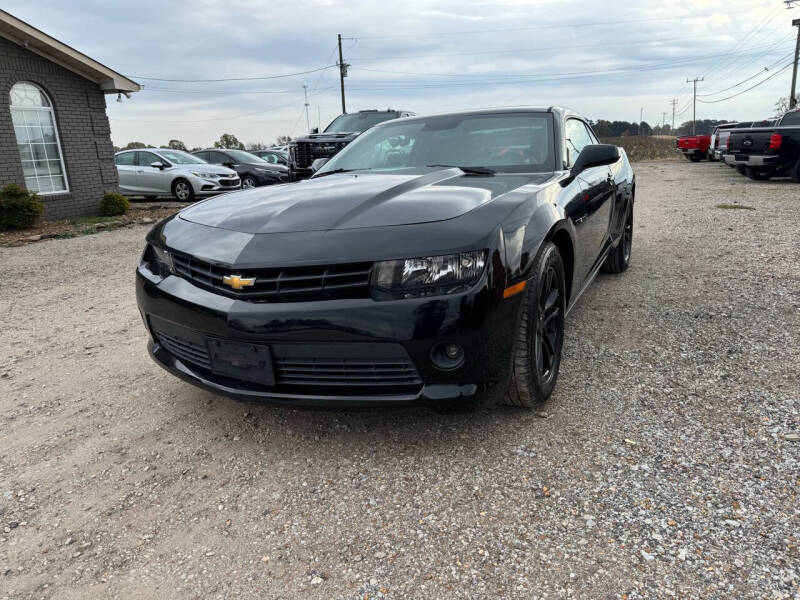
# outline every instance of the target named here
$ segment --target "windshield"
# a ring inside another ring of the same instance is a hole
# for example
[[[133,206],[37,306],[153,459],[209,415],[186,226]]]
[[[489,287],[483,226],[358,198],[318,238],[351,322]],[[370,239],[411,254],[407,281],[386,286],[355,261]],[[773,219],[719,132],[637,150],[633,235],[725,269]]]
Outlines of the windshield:
[[[399,113],[393,112],[389,113],[383,112],[361,112],[357,113],[340,115],[325,129],[324,133],[341,133],[362,132],[379,123],[389,120],[398,118]]]
[[[555,162],[552,114],[543,113],[515,113],[511,114],[443,116],[399,121],[372,129],[352,142],[322,167],[319,173],[340,169],[347,170],[396,170],[414,168],[435,168],[440,165],[467,167],[487,167],[495,171],[516,172],[549,172],[554,170]]]
[[[198,157],[179,150],[167,150],[161,149],[157,152],[164,158],[165,158],[173,164],[206,164],[206,162]]]
[[[255,155],[245,151],[228,149],[224,151],[236,161],[240,163],[257,163],[264,162],[263,159]]]

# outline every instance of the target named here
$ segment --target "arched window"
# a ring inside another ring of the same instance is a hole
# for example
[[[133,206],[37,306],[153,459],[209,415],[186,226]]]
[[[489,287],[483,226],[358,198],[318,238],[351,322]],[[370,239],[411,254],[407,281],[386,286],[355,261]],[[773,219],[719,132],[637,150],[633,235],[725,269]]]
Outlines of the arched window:
[[[33,83],[27,82],[18,82],[11,89],[10,94],[12,118],[23,169],[25,184],[28,190],[43,194],[58,193],[68,191],[66,175],[52,104],[43,90]]]

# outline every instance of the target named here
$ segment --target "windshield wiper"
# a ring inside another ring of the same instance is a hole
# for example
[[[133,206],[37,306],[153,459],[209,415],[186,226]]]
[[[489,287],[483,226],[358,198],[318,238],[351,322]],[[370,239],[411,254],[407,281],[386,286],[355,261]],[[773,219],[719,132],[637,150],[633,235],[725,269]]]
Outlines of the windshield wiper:
[[[432,164],[426,166],[429,167],[457,168],[468,174],[487,175],[492,175],[496,173],[496,171],[492,169],[486,167],[474,166],[475,167],[440,164]]]
[[[329,171],[318,172],[313,175],[313,177],[320,177],[333,174],[342,173],[347,173],[357,171],[371,170],[371,168],[347,169],[343,168],[340,168]]]

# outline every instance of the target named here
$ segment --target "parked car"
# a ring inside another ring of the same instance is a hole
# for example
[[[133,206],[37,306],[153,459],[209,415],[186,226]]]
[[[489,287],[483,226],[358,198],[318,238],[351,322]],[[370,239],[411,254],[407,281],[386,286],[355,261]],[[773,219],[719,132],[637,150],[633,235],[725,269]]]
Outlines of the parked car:
[[[271,164],[276,164],[288,167],[289,161],[288,152],[284,152],[279,150],[268,149],[266,150],[255,150],[251,152],[254,155]]]
[[[222,165],[236,171],[240,178],[242,188],[249,188],[286,182],[289,180],[289,170],[286,166],[269,163],[251,153],[242,150],[209,148],[204,150],[196,151],[192,154],[211,164]]]
[[[728,140],[728,151],[724,157],[727,163],[740,169],[751,179],[764,180],[776,176],[790,176],[796,182],[800,182],[800,110],[793,110],[785,114],[775,125],[757,126],[745,129],[734,129]]]
[[[698,162],[708,157],[708,153],[711,142],[711,135],[690,135],[677,138],[676,143],[677,150],[683,154],[687,159],[693,162]]]
[[[620,273],[628,267],[632,248],[635,177],[624,150],[599,143],[587,120],[569,109],[552,108],[481,111],[392,120],[372,127],[321,168],[311,179],[293,185],[258,188],[197,204],[158,224],[149,234],[136,279],[138,305],[150,335],[149,350],[154,360],[171,373],[199,387],[238,398],[296,405],[432,404],[444,410],[468,410],[500,399],[513,406],[532,407],[549,398],[557,383],[566,315],[598,272]]]
[[[708,155],[709,160],[720,161],[722,158],[726,150],[727,140],[730,134],[731,130],[738,126],[740,123],[727,123],[725,124],[717,125],[712,131]]]
[[[142,195],[149,199],[157,196],[170,195],[181,201],[190,202],[197,196],[213,195],[241,188],[241,181],[235,171],[225,167],[210,164],[184,151],[160,148],[147,148],[142,149],[121,151],[115,155],[115,163],[118,171],[120,191],[124,194],[133,195]]]
[[[377,124],[385,121],[415,115],[408,111],[387,109],[386,111],[370,110],[363,110],[356,113],[345,113],[334,119],[322,133],[312,133],[303,138],[299,138],[289,144],[289,161],[296,178],[301,179],[311,176],[313,172],[311,167],[315,160],[322,158],[331,158],[364,131]]]
[[[729,134],[725,140],[725,144],[720,144],[720,160],[727,165],[739,171],[743,176],[745,173],[745,167],[742,165],[737,166],[736,164],[727,161],[726,156],[729,152],[729,142],[728,144]],[[751,122],[749,121],[738,123],[732,128],[737,130],[744,129],[749,129],[755,127],[762,127],[774,125],[777,121],[777,119],[768,119],[759,121]]]

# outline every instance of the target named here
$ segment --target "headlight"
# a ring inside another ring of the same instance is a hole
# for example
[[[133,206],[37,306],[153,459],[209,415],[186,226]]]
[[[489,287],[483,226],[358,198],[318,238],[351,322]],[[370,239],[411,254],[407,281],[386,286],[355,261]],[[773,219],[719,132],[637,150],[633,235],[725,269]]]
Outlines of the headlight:
[[[212,173],[196,172],[192,172],[192,174],[198,177],[203,178],[207,178],[214,179],[212,178],[217,178],[220,176],[217,174]]]
[[[486,266],[486,250],[479,250],[449,255],[385,261],[376,263],[373,268],[372,279],[372,286],[380,291],[389,293],[394,297],[411,298],[415,297],[455,293],[463,291],[480,278]]]
[[[174,266],[171,255],[166,249],[150,244],[146,248],[142,258],[142,262],[147,264],[148,269],[153,273],[163,278],[174,273]]]

